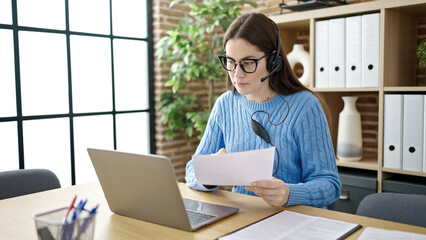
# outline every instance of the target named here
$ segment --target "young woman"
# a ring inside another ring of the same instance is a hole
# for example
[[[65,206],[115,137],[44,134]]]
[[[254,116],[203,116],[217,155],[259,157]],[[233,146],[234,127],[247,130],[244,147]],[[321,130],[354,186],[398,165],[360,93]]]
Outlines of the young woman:
[[[334,151],[326,118],[320,103],[316,96],[299,82],[292,71],[284,52],[280,47],[278,28],[275,23],[263,14],[253,13],[236,18],[226,32],[223,41],[225,52],[219,57],[224,68],[228,73],[228,91],[218,98],[213,108],[204,134],[195,154],[206,154],[236,152],[267,148],[272,145],[276,147],[273,179],[268,181],[257,181],[248,186],[234,186],[232,191],[261,197],[270,205],[275,207],[301,204],[324,208],[335,201],[340,194],[340,183],[337,170]],[[215,190],[219,186],[206,186],[198,183],[195,176],[192,159],[186,165],[186,180],[188,187],[205,192]],[[259,122],[270,139],[257,135],[252,128],[252,120]]]

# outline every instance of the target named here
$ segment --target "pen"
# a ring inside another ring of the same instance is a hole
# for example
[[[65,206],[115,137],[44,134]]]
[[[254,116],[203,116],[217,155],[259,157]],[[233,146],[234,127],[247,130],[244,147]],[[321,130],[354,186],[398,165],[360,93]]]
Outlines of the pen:
[[[83,205],[83,200],[80,200],[80,201],[77,207],[74,208],[73,216],[72,217],[72,221],[75,221],[77,218],[77,216],[80,210],[81,210],[81,206]]]
[[[77,198],[77,196],[76,194],[72,201],[67,211],[64,222],[67,223],[68,216],[71,210],[74,206],[74,204]]]
[[[87,202],[87,198],[86,200],[84,200],[79,210],[80,210],[80,212],[85,209],[84,208],[84,207]]]
[[[89,216],[94,214],[96,212],[99,205],[96,205],[95,207],[90,210],[89,215]]]
[[[99,205],[97,205],[89,211],[88,215],[84,220],[78,233],[76,239],[79,240],[81,235],[84,234],[87,227],[90,221],[94,221],[91,218],[92,215],[95,214]]]
[[[74,228],[75,220],[77,219],[79,210],[81,207],[83,203],[83,200],[80,200],[80,201],[76,208],[75,206],[73,213],[71,223],[67,223],[62,226],[62,240],[71,240],[72,238]]]

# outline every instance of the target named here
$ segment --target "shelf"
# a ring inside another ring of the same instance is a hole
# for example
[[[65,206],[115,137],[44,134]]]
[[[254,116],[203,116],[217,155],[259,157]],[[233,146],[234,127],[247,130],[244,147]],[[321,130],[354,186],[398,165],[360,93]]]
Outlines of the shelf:
[[[405,87],[384,87],[384,92],[426,92],[426,86],[407,86]]]
[[[311,90],[315,92],[378,92],[379,90],[379,88],[377,87],[373,87],[369,88],[312,88]]]
[[[405,12],[416,15],[423,16],[423,14],[426,10],[426,6],[424,0],[377,0],[373,1],[353,4],[348,4],[340,6],[336,6],[331,8],[325,8],[300,12],[292,12],[275,16],[271,16],[271,19],[275,21],[280,28],[284,23],[288,23],[305,20],[311,19],[326,19],[343,16],[357,15],[365,13],[376,12],[380,12],[381,9],[388,8],[388,9],[401,8]]]
[[[343,161],[336,159],[337,166],[343,167],[347,167],[359,169],[372,170],[377,171],[378,169],[378,165],[377,158],[373,157],[368,157],[364,158],[359,161],[355,161],[351,162],[352,161]]]
[[[331,7],[339,5],[346,4],[346,0],[342,1],[334,0],[310,0],[312,1],[302,2],[293,5],[281,4],[280,3],[280,7],[286,9],[294,11],[304,11],[311,10],[328,7]]]
[[[317,95],[325,106],[324,111],[329,124],[332,143],[336,148],[339,114],[343,108],[342,96],[351,95],[364,97],[364,101],[359,104],[364,114],[363,133],[369,141],[364,141],[372,144],[364,146],[369,154],[359,161],[353,162],[336,160],[337,166],[342,169],[351,169],[371,171],[377,173],[377,192],[382,192],[383,180],[394,175],[400,175],[404,177],[421,178],[420,183],[425,186],[426,172],[420,172],[395,169],[383,168],[384,116],[384,99],[386,94],[426,94],[426,86],[422,86],[423,81],[419,81],[418,62],[415,55],[417,44],[419,24],[419,18],[426,18],[426,0],[377,0],[368,2],[350,3],[346,5],[299,12],[292,12],[270,17],[278,25],[283,49],[287,52],[292,51],[292,46],[300,41],[300,32],[309,33],[309,37],[307,49],[309,49],[311,66],[315,68],[315,56],[316,22],[326,20],[362,15],[370,13],[380,13],[379,80],[378,87],[338,88],[315,88],[315,72],[313,71],[306,86]]]
[[[382,168],[382,170],[383,172],[392,173],[408,175],[424,177],[426,177],[426,172],[411,171],[399,169],[386,168]]]

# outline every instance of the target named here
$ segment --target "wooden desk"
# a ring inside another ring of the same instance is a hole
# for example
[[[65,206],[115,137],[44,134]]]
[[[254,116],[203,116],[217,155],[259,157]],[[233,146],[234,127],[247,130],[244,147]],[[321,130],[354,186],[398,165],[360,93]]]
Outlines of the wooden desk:
[[[79,199],[85,198],[89,200],[86,206],[91,207],[99,203],[99,207],[95,227],[95,239],[204,239],[213,239],[262,219],[284,209],[282,208],[273,208],[266,204],[261,198],[224,191],[216,191],[208,193],[200,192],[190,189],[183,183],[179,184],[182,196],[189,198],[241,208],[237,214],[194,232],[187,232],[113,214],[109,209],[101,188],[97,182],[52,190],[8,199],[0,200],[0,239],[36,239],[36,232],[33,217],[36,214],[66,206],[68,206],[73,197],[77,194]],[[285,209],[302,213],[362,224],[364,228],[351,235],[348,239],[357,239],[363,230],[367,226],[426,234],[426,228],[418,227],[333,211],[304,206],[292,206]]]

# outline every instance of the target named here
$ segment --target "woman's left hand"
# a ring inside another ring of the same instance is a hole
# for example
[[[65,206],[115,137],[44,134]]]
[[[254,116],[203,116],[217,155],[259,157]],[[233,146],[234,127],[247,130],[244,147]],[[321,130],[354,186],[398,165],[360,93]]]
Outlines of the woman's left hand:
[[[274,207],[280,207],[284,205],[288,202],[290,191],[288,187],[282,180],[275,178],[271,179],[273,180],[267,181],[259,181],[253,182],[250,186],[246,186],[244,189],[248,191],[254,192],[255,194],[264,199],[265,202]]]

